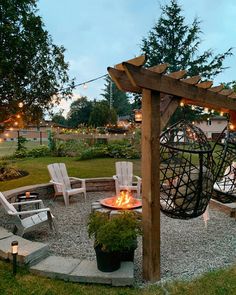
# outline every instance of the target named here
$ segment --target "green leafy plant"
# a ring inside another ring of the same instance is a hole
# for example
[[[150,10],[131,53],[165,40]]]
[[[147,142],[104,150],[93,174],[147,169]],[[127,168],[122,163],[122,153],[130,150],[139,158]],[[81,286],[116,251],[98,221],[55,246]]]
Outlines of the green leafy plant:
[[[67,141],[57,140],[53,152],[55,156],[61,157],[68,156],[68,157],[75,156],[80,156],[84,151],[88,149],[88,144],[86,141],[82,140],[69,140]]]
[[[84,160],[98,158],[108,157],[108,153],[107,146],[103,145],[98,145],[100,146],[96,146],[90,147],[84,150],[81,154],[79,158],[79,160]]]
[[[25,145],[28,141],[25,137],[22,136],[18,136],[17,143],[17,151],[22,151],[27,149]]]
[[[50,155],[51,152],[50,151],[48,146],[44,145],[41,145],[32,149],[27,152],[27,157],[34,157],[32,158],[44,157]]]
[[[110,252],[116,251],[119,252],[126,251],[132,249],[136,247],[137,240],[137,236],[141,234],[141,224],[137,217],[136,213],[130,212],[125,211],[114,217],[109,218],[107,214],[99,212],[95,212],[90,215],[88,225],[88,229],[89,237],[95,236],[95,246],[100,245],[103,251]]]

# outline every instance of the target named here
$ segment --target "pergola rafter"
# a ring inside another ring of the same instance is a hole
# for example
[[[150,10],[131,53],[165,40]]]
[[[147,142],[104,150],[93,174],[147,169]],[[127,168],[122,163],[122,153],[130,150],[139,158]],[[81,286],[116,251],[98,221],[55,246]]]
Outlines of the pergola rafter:
[[[229,89],[223,89],[223,85],[212,87],[213,81],[205,81],[201,82],[201,76],[196,76],[184,78],[186,75],[186,70],[165,74],[169,64],[163,64],[155,66],[151,68],[144,68],[145,58],[143,55],[127,62],[123,62],[113,68],[109,67],[108,72],[118,88],[123,91],[138,93],[142,93],[142,187],[143,217],[143,274],[144,278],[151,281],[155,281],[160,279],[160,139],[160,133],[167,123],[177,108],[180,101],[190,104],[197,105],[210,108],[230,114],[231,122],[236,126],[236,93]]]

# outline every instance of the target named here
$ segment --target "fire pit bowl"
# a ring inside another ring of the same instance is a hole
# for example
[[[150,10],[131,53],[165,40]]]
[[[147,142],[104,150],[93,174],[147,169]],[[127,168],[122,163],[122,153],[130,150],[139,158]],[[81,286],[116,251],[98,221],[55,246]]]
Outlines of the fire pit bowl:
[[[119,196],[115,196],[100,200],[100,204],[103,206],[114,209],[121,209],[126,210],[138,208],[142,206],[142,204],[141,200],[139,200],[133,197],[126,192],[122,191],[121,190],[121,194]]]

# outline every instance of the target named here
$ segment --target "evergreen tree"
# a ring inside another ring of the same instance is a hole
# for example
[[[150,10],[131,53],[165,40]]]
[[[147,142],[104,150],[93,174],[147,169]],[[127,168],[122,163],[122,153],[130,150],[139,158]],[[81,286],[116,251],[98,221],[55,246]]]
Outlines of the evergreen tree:
[[[228,49],[225,53],[215,55],[211,49],[205,51],[201,54],[199,54],[199,49],[201,42],[200,36],[201,32],[199,19],[195,18],[191,25],[185,24],[185,18],[182,9],[177,0],[171,0],[169,4],[161,7],[162,12],[160,17],[153,28],[149,32],[147,37],[143,38],[141,46],[141,52],[146,55],[147,59],[146,66],[149,67],[163,63],[167,63],[170,65],[167,72],[172,72],[185,69],[189,76],[199,75],[204,79],[211,79],[227,68],[222,65],[224,61],[228,56],[232,55],[232,48]],[[186,115],[186,117],[190,116],[189,120],[195,118],[192,110],[188,108]],[[182,111],[178,109],[172,119],[172,122],[177,120]]]
[[[131,104],[130,104],[128,95],[124,92],[119,90],[116,86],[115,83],[112,82],[110,77],[108,76],[107,76],[105,85],[105,89],[102,90],[104,91],[101,95],[106,99],[110,106],[110,107],[114,108],[118,116],[130,115],[131,113]]]

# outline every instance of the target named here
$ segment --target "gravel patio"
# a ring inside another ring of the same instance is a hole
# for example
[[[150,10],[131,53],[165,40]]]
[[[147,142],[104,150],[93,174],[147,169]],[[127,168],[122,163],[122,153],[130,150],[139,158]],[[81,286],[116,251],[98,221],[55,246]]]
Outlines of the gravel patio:
[[[163,280],[176,279],[190,279],[205,272],[231,265],[236,262],[236,223],[234,219],[221,212],[210,209],[210,218],[206,229],[202,217],[197,218],[187,221],[174,219],[161,215],[161,276]],[[45,205],[49,206],[56,219],[59,232],[58,236],[49,230],[47,226],[42,227],[35,231],[25,234],[26,239],[48,243],[52,254],[63,256],[69,256],[75,258],[95,260],[95,253],[93,247],[93,240],[88,239],[87,228],[87,224],[88,216],[91,211],[91,203],[97,200],[114,195],[114,192],[93,192],[87,194],[87,200],[85,203],[83,197],[72,197],[69,207],[65,208],[63,200],[60,196],[54,201],[47,199],[44,200]],[[138,284],[142,283],[142,242],[140,237],[138,248],[135,253],[135,279]],[[12,229],[9,220],[2,207],[0,207],[0,225],[6,228]]]

